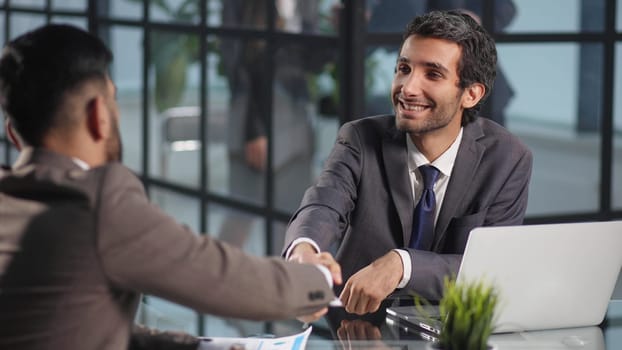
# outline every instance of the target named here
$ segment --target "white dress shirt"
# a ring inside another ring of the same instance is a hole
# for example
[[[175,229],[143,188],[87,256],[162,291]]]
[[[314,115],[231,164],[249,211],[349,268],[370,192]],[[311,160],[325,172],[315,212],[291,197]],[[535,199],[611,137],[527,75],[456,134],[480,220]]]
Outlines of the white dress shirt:
[[[461,128],[458,135],[450,147],[434,161],[430,162],[417,148],[412,141],[410,137],[406,137],[407,141],[408,161],[408,168],[412,189],[413,202],[415,207],[421,197],[424,188],[422,177],[418,168],[423,165],[430,164],[437,168],[440,172],[439,176],[434,185],[434,189],[436,201],[435,216],[435,224],[438,217],[443,201],[455,161],[464,130]],[[406,250],[402,249],[393,249],[401,256],[404,271],[402,279],[396,288],[403,288],[410,281],[412,268],[410,256]]]

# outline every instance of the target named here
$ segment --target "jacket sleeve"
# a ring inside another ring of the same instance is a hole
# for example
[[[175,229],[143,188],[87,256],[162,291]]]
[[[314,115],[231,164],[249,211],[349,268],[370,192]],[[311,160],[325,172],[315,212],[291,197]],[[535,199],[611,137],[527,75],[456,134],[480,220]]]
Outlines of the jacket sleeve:
[[[317,183],[306,191],[299,208],[294,214],[289,224],[286,234],[283,255],[294,240],[301,237],[306,237],[314,240],[323,251],[328,249],[336,242],[340,241],[348,226],[349,216],[356,204],[357,198],[357,188],[361,174],[362,162],[359,137],[355,128],[350,124],[345,124],[340,129],[334,146],[325,164]]]
[[[129,170],[119,165],[113,165],[108,168],[101,187],[100,202],[97,209],[97,244],[105,272],[114,285],[121,289],[128,289],[161,297],[194,309],[200,312],[223,316],[260,320],[289,318],[310,314],[327,305],[334,296],[323,274],[314,266],[287,262],[275,257],[261,257],[249,255],[237,248],[203,235],[193,233],[149,202],[139,181]]]

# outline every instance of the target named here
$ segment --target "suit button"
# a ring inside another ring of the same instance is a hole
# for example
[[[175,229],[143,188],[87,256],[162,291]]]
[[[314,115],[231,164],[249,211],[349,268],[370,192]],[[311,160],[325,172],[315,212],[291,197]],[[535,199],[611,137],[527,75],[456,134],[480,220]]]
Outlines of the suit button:
[[[324,299],[324,293],[321,291],[315,291],[313,292],[309,292],[308,296],[311,301],[317,300],[320,299]]]

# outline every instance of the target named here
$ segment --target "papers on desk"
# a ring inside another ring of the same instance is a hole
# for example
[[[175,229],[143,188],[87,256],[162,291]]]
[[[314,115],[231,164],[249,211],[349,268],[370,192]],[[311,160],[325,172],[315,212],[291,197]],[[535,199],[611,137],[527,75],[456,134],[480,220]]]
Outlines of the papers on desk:
[[[308,327],[304,332],[290,336],[277,338],[245,338],[223,337],[200,337],[201,341],[198,350],[304,350],[310,333],[311,333],[312,327]]]

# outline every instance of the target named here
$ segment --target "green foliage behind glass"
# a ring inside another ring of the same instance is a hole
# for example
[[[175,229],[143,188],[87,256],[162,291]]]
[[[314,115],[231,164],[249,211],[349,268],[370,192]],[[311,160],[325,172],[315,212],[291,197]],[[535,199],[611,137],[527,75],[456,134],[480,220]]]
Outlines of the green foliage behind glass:
[[[174,32],[152,31],[150,53],[155,72],[155,104],[158,112],[177,105],[181,102],[186,83],[186,71],[190,65],[197,62],[199,58],[199,43],[197,35]],[[164,0],[153,0],[150,5],[157,8],[169,18],[175,21],[186,22],[195,17],[199,11],[199,0],[187,0],[176,3],[177,7]],[[143,3],[142,0],[130,0],[130,1]]]

